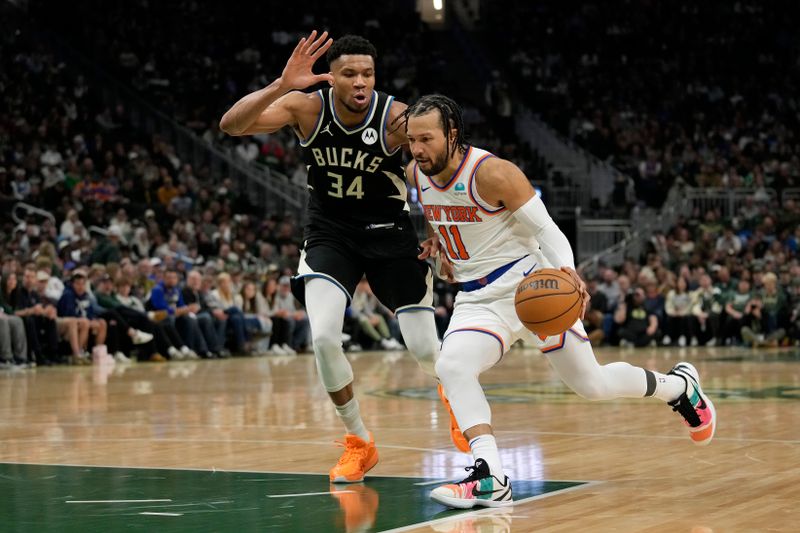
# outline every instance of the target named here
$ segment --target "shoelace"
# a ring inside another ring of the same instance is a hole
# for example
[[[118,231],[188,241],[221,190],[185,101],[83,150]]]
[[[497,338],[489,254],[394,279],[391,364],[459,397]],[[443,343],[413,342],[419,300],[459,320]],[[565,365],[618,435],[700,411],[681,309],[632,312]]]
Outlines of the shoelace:
[[[478,466],[468,466],[464,469],[470,473],[467,478],[461,480],[458,484],[468,483],[469,482],[476,481],[485,477],[484,472],[479,471]]]
[[[340,458],[336,465],[342,465],[354,460],[363,461],[366,457],[368,450],[367,446],[360,447],[352,446],[348,447],[346,442],[339,441],[335,441],[335,444],[345,448],[345,453]]]
[[[688,422],[691,427],[697,427],[701,424],[701,420],[694,406],[692,406],[685,392],[674,404],[671,404],[673,412],[677,412]]]

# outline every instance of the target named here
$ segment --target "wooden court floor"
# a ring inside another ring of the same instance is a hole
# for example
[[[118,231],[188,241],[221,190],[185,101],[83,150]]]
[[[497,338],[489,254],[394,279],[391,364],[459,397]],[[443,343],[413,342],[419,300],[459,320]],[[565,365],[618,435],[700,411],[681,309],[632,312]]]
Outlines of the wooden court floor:
[[[692,445],[677,415],[656,399],[590,403],[577,397],[559,383],[540,354],[516,349],[482,379],[492,403],[497,440],[518,501],[511,510],[448,511],[427,499],[427,491],[439,481],[462,478],[470,458],[451,447],[447,432],[448,420],[431,383],[405,352],[365,352],[351,356],[362,412],[379,445],[380,461],[363,485],[330,486],[325,475],[338,456],[342,429],[317,379],[312,356],[130,365],[125,368],[48,368],[19,372],[0,371],[0,531],[417,531],[488,533],[538,531],[703,532],[800,531],[800,350],[694,349],[597,350],[601,362],[621,360],[664,371],[682,359],[696,364],[705,390],[716,403],[719,419],[714,443],[704,448]]]

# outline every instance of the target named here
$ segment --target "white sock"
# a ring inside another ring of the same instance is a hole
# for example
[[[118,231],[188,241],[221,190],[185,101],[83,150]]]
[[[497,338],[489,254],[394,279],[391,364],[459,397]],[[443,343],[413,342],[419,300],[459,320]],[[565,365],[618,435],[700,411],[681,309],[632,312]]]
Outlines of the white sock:
[[[686,381],[681,377],[674,375],[666,375],[658,372],[650,371],[656,379],[656,387],[653,396],[666,402],[670,402],[675,400],[686,391]]]
[[[357,436],[368,443],[371,439],[360,415],[360,411],[357,399],[353,398],[344,405],[335,405],[336,410],[338,415],[345,425],[348,434],[352,434]]]
[[[491,473],[502,482],[505,477],[500,458],[495,438],[492,434],[484,434],[473,438],[469,443],[473,456],[474,460],[483,459],[488,465]]]

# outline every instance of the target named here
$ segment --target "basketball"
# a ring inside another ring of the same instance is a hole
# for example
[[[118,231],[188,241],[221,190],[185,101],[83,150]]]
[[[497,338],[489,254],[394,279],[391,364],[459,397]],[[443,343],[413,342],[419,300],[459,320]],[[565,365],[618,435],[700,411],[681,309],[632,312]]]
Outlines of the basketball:
[[[560,270],[549,268],[539,270],[531,274],[521,281],[516,290],[515,297],[515,306],[517,315],[522,323],[530,330],[536,334],[542,336],[559,335],[572,326],[579,317],[581,310],[581,295],[570,275]]]

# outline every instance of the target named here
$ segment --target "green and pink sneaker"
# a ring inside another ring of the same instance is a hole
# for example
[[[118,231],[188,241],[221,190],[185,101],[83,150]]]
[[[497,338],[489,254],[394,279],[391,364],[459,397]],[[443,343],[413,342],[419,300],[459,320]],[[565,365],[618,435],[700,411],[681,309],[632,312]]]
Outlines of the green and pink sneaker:
[[[682,377],[686,383],[686,392],[674,401],[668,404],[683,417],[691,438],[696,445],[708,445],[714,436],[716,425],[716,413],[713,403],[703,392],[700,386],[699,374],[692,364],[685,362],[679,362],[667,373]]]
[[[467,478],[455,484],[448,484],[435,488],[431,493],[431,499],[448,507],[466,509],[477,506],[488,507],[505,507],[513,504],[510,480],[505,475],[502,483],[498,478],[491,474],[488,464],[482,459],[476,459],[474,466],[464,468],[471,474]]]

